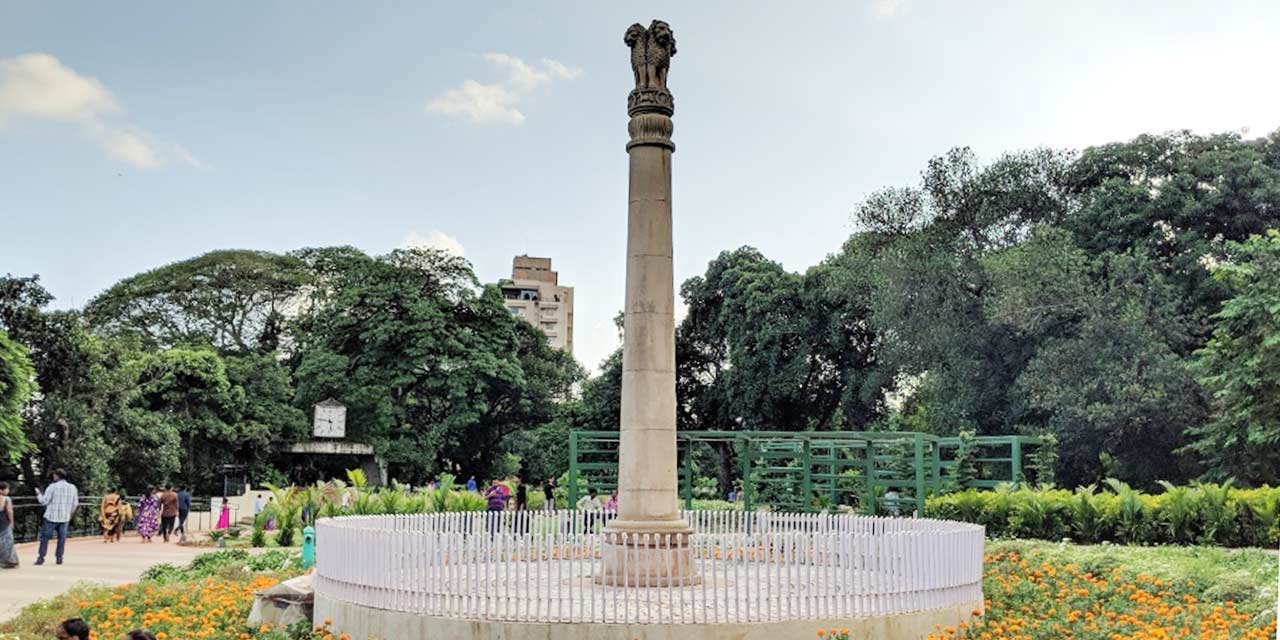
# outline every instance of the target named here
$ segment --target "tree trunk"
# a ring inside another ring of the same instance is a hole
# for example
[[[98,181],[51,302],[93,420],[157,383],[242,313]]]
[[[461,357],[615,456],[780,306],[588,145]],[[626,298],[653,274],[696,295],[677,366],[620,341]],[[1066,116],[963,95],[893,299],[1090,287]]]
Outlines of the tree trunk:
[[[722,495],[717,497],[722,499],[733,486],[734,475],[736,468],[733,443],[729,442],[716,442],[711,444],[718,455],[718,479],[719,485],[722,491]]]

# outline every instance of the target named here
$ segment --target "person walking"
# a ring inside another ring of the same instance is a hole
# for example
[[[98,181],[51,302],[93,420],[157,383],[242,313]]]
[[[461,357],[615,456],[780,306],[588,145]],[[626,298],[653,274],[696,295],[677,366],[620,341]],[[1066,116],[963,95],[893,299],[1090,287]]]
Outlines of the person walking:
[[[7,482],[0,482],[0,568],[9,569],[18,567],[19,561],[16,552],[13,530],[14,523],[13,506],[9,493],[9,486]]]
[[[112,490],[103,495],[100,503],[99,522],[103,532],[103,543],[111,543],[117,540],[117,530],[120,524],[121,516],[121,497],[118,491]]]
[[[127,524],[135,520],[135,512],[124,489],[122,487],[118,492],[120,496],[120,517],[114,532],[114,538],[117,542],[121,539]]]
[[[254,503],[254,513],[255,519],[261,514],[265,507],[265,504],[263,500],[263,496],[261,493],[256,496]]]
[[[551,511],[555,510],[555,500],[554,496],[555,482],[554,478],[548,478],[544,483],[542,487],[544,495],[544,511]]]
[[[142,543],[150,543],[152,539],[160,530],[161,503],[155,489],[150,487],[140,500],[137,512],[137,518],[136,529],[142,539]]]
[[[35,565],[42,565],[47,554],[48,541],[56,536],[57,542],[55,552],[56,564],[63,565],[65,546],[69,524],[78,505],[79,498],[77,486],[67,481],[66,470],[58,469],[51,474],[52,482],[43,492],[37,487],[37,499],[40,505],[45,506],[45,510],[39,536],[38,556]]]
[[[500,514],[505,509],[508,496],[507,488],[496,479],[491,482],[491,486],[487,489],[484,495],[487,501],[486,508],[488,512],[488,518],[490,522],[490,534],[497,533],[501,521]]]
[[[584,533],[590,533],[594,532],[595,523],[599,513],[602,509],[602,504],[598,496],[598,491],[594,488],[590,488],[587,496],[581,497],[576,505],[577,510],[583,512]]]
[[[177,520],[179,504],[178,495],[173,489],[172,485],[166,485],[164,492],[160,495],[161,511],[161,534],[164,542],[168,544],[170,536],[174,529]]]
[[[472,492],[472,493],[477,492],[478,486],[475,477],[471,476],[466,484],[467,491]]]
[[[267,520],[265,527],[265,531],[274,531],[277,525],[276,516],[276,512],[274,496],[268,498],[268,502],[264,508],[264,516]]]
[[[528,508],[528,494],[527,485],[521,479],[517,478],[517,484],[515,500],[515,509],[518,511],[526,511]]]
[[[216,525],[216,530],[224,530],[230,528],[230,506],[226,497],[222,498],[219,518]]]
[[[178,518],[176,531],[180,536],[179,542],[183,542],[186,538],[186,522],[190,513],[192,496],[187,486],[183,485],[177,493],[178,501]]]
[[[613,519],[617,516],[618,504],[618,496],[616,490],[611,493],[610,497],[606,502],[604,506],[604,519],[606,523]]]

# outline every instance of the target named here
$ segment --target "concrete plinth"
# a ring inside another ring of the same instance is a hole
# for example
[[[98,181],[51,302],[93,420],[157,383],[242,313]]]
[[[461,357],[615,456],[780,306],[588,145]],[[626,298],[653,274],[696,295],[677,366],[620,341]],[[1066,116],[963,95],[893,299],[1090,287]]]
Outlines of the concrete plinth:
[[[601,544],[601,570],[593,577],[597,584],[616,586],[639,587],[675,587],[698,585],[702,579],[697,573],[693,552],[685,542],[683,535],[677,536],[664,535],[629,539],[625,542],[619,539],[607,541]],[[688,525],[681,521],[676,521],[687,529]]]
[[[936,626],[953,626],[972,619],[970,611],[982,609],[981,601],[940,609],[879,617],[844,619],[836,617],[756,623],[699,623],[613,624],[592,622],[558,623],[507,622],[437,617],[382,610],[336,601],[318,593],[315,600],[315,619],[332,619],[334,631],[355,638],[373,638],[431,640],[776,640],[798,638],[813,638],[817,629],[849,629],[850,637],[901,640],[923,639],[933,632]]]

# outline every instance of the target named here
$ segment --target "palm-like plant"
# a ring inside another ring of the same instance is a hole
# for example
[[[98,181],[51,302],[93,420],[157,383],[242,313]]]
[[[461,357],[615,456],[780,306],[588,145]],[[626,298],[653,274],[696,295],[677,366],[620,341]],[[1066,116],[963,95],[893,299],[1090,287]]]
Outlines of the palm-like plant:
[[[1161,520],[1167,529],[1169,539],[1176,543],[1183,544],[1189,542],[1192,537],[1192,530],[1196,518],[1195,499],[1194,489],[1183,486],[1176,486],[1164,480],[1158,482],[1165,490],[1160,511]]]
[[[448,510],[449,502],[449,496],[453,492],[455,477],[450,474],[442,474],[439,480],[439,486],[429,494],[430,509],[435,512],[444,512]]]
[[[1199,496],[1199,513],[1202,524],[1201,542],[1206,544],[1225,543],[1231,538],[1234,527],[1234,511],[1231,504],[1231,488],[1234,480],[1229,479],[1221,484],[1207,483],[1196,483],[1195,488]]]
[[[1101,511],[1097,503],[1096,494],[1096,485],[1092,484],[1084,487],[1078,487],[1074,493],[1075,498],[1072,503],[1071,524],[1081,542],[1090,543],[1097,542],[1101,537],[1104,525]]]
[[[301,524],[301,515],[303,503],[299,490],[295,487],[280,488],[267,483],[267,487],[276,499],[273,508],[279,529],[277,536],[277,541],[280,546],[285,547],[292,545],[294,535]]]
[[[1119,539],[1127,543],[1137,543],[1143,539],[1143,534],[1147,519],[1145,508],[1140,494],[1126,483],[1114,478],[1106,478],[1106,484],[1117,495],[1116,527]]]

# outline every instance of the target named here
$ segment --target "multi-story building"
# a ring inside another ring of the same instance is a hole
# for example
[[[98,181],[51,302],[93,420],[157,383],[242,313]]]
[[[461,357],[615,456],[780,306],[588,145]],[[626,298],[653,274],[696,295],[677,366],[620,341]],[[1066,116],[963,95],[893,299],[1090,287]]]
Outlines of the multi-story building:
[[[499,282],[508,310],[513,314],[521,317],[547,334],[550,343],[553,347],[573,353],[573,288],[559,285],[557,272],[552,270],[552,259],[523,255],[514,257],[511,279]]]

